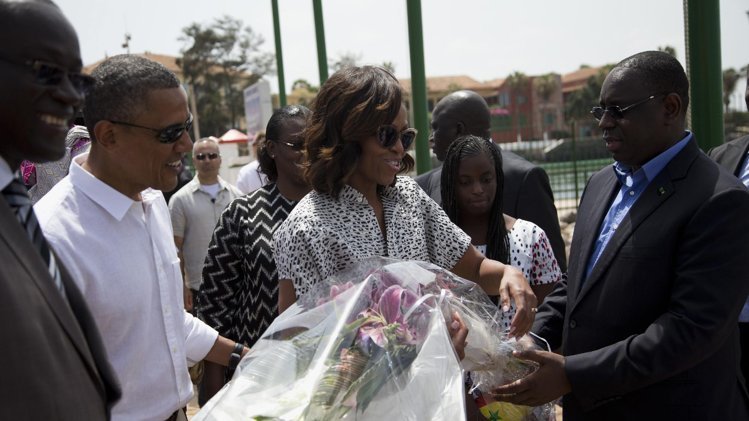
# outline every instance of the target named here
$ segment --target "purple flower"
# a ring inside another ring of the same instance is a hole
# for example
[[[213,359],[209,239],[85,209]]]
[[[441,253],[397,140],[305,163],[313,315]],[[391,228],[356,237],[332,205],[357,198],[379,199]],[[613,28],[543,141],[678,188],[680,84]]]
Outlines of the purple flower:
[[[377,307],[387,323],[404,323],[403,317],[419,298],[415,293],[398,285],[392,285],[384,291],[378,302]]]

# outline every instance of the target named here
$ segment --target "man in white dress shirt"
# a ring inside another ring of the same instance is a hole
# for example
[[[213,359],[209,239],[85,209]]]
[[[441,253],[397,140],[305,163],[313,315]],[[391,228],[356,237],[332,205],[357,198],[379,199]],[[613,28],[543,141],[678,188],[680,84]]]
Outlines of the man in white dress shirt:
[[[122,399],[112,410],[113,420],[176,420],[185,418],[182,410],[194,394],[187,367],[203,359],[225,365],[235,365],[246,350],[183,310],[182,278],[167,206],[160,190],[169,191],[176,185],[181,159],[192,147],[189,131],[192,119],[188,109],[186,94],[173,74],[162,65],[138,56],[121,55],[107,59],[91,73],[96,82],[85,101],[85,118],[92,141],[90,153],[76,158],[71,166],[70,174],[54,187],[35,207],[43,230],[53,248],[68,267],[90,306],[123,389]]]

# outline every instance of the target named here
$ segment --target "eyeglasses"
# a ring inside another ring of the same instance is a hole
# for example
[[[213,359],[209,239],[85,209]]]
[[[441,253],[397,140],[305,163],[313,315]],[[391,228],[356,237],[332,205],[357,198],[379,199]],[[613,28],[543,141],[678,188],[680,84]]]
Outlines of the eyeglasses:
[[[199,160],[197,161],[202,161],[206,159],[211,160],[217,159],[220,155],[217,153],[209,153],[205,154],[203,153],[199,153],[195,155],[195,159]]]
[[[377,138],[380,144],[384,148],[390,148],[395,145],[398,139],[401,140],[404,150],[407,150],[414,141],[418,133],[416,129],[412,128],[405,129],[401,132],[393,125],[388,124],[378,127],[377,132]]]
[[[85,95],[94,85],[95,81],[93,77],[77,72],[70,72],[58,65],[40,60],[29,60],[21,63],[0,56],[0,60],[12,64],[28,68],[34,75],[36,83],[46,86],[56,86],[60,84],[64,77],[67,77],[76,91],[81,95]]]
[[[624,113],[630,110],[651,100],[657,96],[655,95],[650,95],[649,97],[628,106],[622,108],[618,106],[608,106],[605,108],[598,106],[592,108],[590,112],[596,120],[600,120],[603,118],[604,114],[608,112],[611,117],[617,120],[624,118]]]
[[[279,143],[285,145],[293,150],[298,152],[303,150],[304,148],[304,143],[303,141],[293,142],[289,142],[277,140],[267,139],[275,143]]]
[[[110,120],[111,123],[121,125],[149,130],[155,132],[160,143],[168,144],[172,144],[181,138],[184,132],[190,130],[193,122],[193,117],[191,113],[187,120],[182,124],[175,124],[162,129],[156,129],[126,122]]]

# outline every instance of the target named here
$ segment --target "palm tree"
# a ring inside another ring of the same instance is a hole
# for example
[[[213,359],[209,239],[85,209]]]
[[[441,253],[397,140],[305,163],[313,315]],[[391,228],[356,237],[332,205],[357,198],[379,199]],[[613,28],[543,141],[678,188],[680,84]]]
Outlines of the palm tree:
[[[559,84],[557,75],[553,73],[549,73],[536,77],[533,81],[537,94],[542,99],[543,109],[542,107],[541,125],[545,136],[548,131],[546,125],[546,112],[549,107],[549,102],[553,94],[557,91]]]
[[[599,102],[600,93],[603,82],[614,65],[610,64],[601,67],[600,71],[595,75],[590,77],[587,81],[586,85],[581,89],[570,93],[565,101],[565,116],[569,124],[574,122],[577,123],[588,120],[591,121],[590,111],[591,107]],[[575,127],[580,126],[576,123]]]
[[[515,71],[507,77],[506,82],[508,85],[512,94],[512,100],[511,98],[513,120],[515,124],[516,137],[520,138],[520,118],[518,104],[518,100],[523,93],[524,93],[529,81],[528,77],[523,73],[519,71]]]
[[[730,98],[734,91],[735,91],[738,80],[740,78],[740,74],[733,68],[723,70],[722,76],[723,82],[723,102],[725,106],[725,113],[729,113]]]

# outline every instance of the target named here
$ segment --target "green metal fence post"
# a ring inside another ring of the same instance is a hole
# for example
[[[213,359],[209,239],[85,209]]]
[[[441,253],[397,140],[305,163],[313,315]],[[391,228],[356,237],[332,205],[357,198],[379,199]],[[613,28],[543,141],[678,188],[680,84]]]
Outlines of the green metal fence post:
[[[276,53],[277,71],[279,90],[279,102],[281,107],[285,107],[287,105],[284,74],[283,59],[281,37],[279,18],[278,0],[271,0],[274,25],[274,33]]]
[[[430,170],[431,166],[428,141],[429,125],[427,118],[428,109],[427,104],[426,84],[423,41],[423,33],[420,0],[406,0],[407,7],[411,73],[411,90],[414,121],[414,126],[421,134],[417,140],[415,148],[416,154],[416,165],[417,173],[420,174]]]
[[[323,16],[321,0],[313,0],[313,6],[315,26],[316,38],[317,43],[318,63],[320,79],[320,86],[328,79],[328,68],[325,38]]]
[[[700,147],[704,150],[722,144],[724,139],[723,118],[721,56],[719,0],[684,0],[685,32],[687,51],[688,73],[690,81],[690,99],[691,121],[690,128],[695,133]]]

